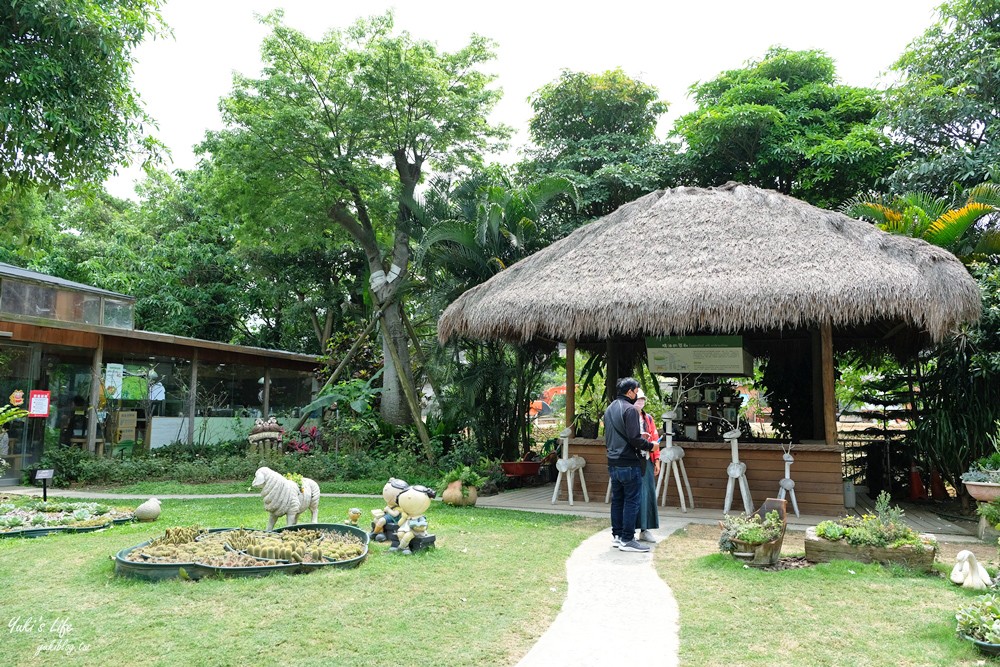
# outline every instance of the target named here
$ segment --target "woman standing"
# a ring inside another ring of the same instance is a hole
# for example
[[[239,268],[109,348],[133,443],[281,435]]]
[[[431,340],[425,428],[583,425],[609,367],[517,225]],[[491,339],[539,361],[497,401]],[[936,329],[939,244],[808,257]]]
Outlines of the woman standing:
[[[634,407],[639,411],[640,423],[640,430],[643,438],[654,443],[652,450],[644,455],[649,457],[645,464],[640,494],[640,502],[636,528],[639,532],[638,540],[655,543],[656,539],[649,530],[659,528],[657,502],[655,488],[656,480],[660,468],[658,434],[654,418],[644,411],[646,400],[643,390],[639,387]]]

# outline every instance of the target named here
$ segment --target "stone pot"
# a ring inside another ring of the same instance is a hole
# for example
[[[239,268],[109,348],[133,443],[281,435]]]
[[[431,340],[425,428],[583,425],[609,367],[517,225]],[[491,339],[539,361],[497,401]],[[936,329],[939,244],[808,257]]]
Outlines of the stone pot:
[[[970,495],[976,500],[984,502],[990,502],[1000,497],[1000,484],[996,483],[980,482],[963,482]]]
[[[462,483],[459,479],[448,485],[442,494],[441,498],[444,503],[455,506],[471,506],[477,503],[478,495],[476,487],[466,486],[464,495]]]

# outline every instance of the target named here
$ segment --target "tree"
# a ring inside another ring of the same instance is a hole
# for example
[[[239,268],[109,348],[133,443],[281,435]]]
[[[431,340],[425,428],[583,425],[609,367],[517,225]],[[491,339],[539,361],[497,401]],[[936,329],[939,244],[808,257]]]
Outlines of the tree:
[[[997,214],[1000,209],[1000,187],[989,182],[972,187],[960,197],[934,197],[928,193],[912,192],[901,195],[863,195],[846,202],[842,209],[845,214],[870,221],[889,233],[919,238],[950,251],[966,264],[1000,254],[1000,230],[997,226]]]
[[[786,193],[821,207],[835,207],[859,191],[870,189],[894,167],[900,152],[873,121],[881,101],[877,91],[837,84],[833,60],[820,51],[794,51],[773,46],[760,60],[750,60],[744,68],[724,72],[715,79],[690,88],[699,108],[677,120],[673,132],[685,143],[684,164],[688,180],[709,187],[733,180]]]
[[[528,151],[529,160],[520,166],[528,179],[548,175],[560,175],[571,179],[579,191],[579,200],[571,207],[567,205],[559,212],[570,221],[569,228],[558,233],[557,238],[587,220],[602,216],[633,200],[674,180],[674,146],[657,142],[655,131],[658,119],[667,111],[667,103],[659,99],[655,88],[628,76],[620,69],[594,74],[564,70],[557,80],[544,86],[532,95],[531,102],[535,114],[529,123],[530,136],[536,146]]]
[[[160,33],[163,28],[159,11],[163,0],[51,0],[30,2],[7,2],[0,16],[0,191],[21,190],[33,185],[58,186],[73,182],[101,181],[113,172],[116,164],[128,160],[136,142],[151,150],[155,143],[143,133],[149,121],[132,86],[132,51],[147,35]]]
[[[392,13],[358,22],[346,31],[334,30],[316,42],[282,24],[280,11],[263,19],[272,31],[263,44],[264,73],[258,80],[236,75],[232,94],[221,103],[228,129],[210,136],[205,146],[217,167],[243,175],[243,198],[267,196],[272,213],[291,201],[294,215],[286,217],[280,233],[308,240],[342,230],[364,251],[375,306],[382,312],[384,354],[399,359],[399,366],[386,362],[381,414],[388,422],[406,423],[410,418],[400,393],[411,372],[401,304],[414,233],[419,232],[410,205],[428,161],[446,169],[476,161],[478,154],[503,133],[489,126],[485,117],[500,95],[488,87],[492,79],[477,69],[494,57],[490,41],[474,35],[467,46],[453,53],[442,52],[431,42],[416,40],[405,32],[394,36]]]
[[[892,69],[901,77],[901,83],[889,90],[883,120],[911,153],[890,178],[894,190],[920,190],[944,196],[953,183],[966,188],[980,182],[1000,179],[1000,60],[996,56],[1000,46],[1000,0],[952,0],[939,6],[939,20],[909,45]]]

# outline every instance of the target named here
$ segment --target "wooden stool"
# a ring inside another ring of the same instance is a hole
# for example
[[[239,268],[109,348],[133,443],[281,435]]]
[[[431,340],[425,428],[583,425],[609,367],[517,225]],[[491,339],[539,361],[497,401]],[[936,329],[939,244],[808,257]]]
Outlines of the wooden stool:
[[[678,493],[681,511],[687,513],[685,502],[685,488],[691,509],[695,507],[692,489],[686,471],[683,459],[685,455],[684,449],[672,444],[672,436],[667,435],[668,446],[660,452],[661,467],[656,488],[656,497],[660,499],[660,506],[666,506],[671,472],[673,475]]]

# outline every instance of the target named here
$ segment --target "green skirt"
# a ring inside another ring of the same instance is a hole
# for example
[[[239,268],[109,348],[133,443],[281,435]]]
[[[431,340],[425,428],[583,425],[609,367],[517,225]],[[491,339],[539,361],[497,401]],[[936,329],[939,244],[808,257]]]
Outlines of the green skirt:
[[[637,530],[657,529],[659,526],[657,502],[655,487],[656,483],[653,470],[654,466],[652,461],[646,461],[640,492],[639,511],[637,517]]]

